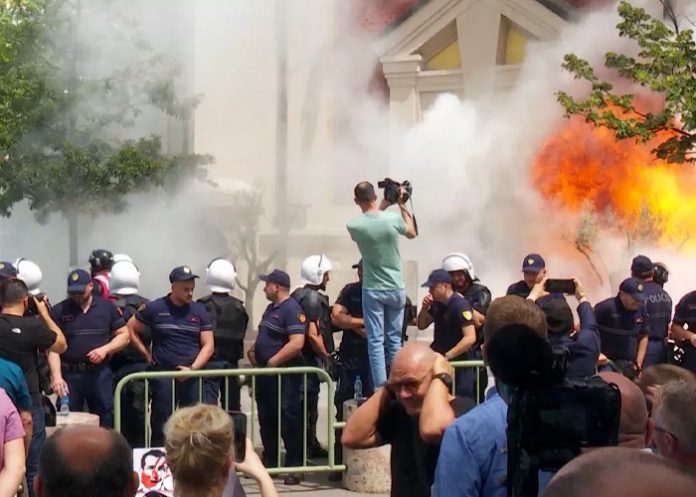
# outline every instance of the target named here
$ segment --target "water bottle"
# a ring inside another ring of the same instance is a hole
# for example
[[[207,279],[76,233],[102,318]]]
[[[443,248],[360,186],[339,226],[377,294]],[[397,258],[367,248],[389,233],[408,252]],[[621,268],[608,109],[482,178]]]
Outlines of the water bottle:
[[[70,412],[69,405],[69,397],[67,394],[62,397],[61,397],[59,402],[60,404],[60,408],[58,414],[62,416],[68,416]]]
[[[354,384],[354,398],[358,404],[360,404],[364,398],[363,395],[363,388],[361,379],[359,375],[357,375]]]

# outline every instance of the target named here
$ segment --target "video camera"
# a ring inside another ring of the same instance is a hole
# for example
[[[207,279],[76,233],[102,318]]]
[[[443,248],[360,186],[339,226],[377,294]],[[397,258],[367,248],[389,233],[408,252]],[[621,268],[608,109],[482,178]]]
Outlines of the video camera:
[[[377,187],[384,189],[384,199],[390,204],[397,204],[401,198],[402,204],[408,201],[412,194],[412,186],[409,181],[404,181],[400,183],[389,178],[385,178],[384,180],[378,182]],[[403,187],[403,193],[399,190]]]
[[[569,355],[566,348],[553,349],[549,342],[524,325],[508,325],[496,333],[488,345],[488,357],[494,376],[503,383],[512,387],[507,419],[508,465],[508,497],[537,497],[539,471],[555,472],[586,449],[592,447],[614,446],[618,444],[621,399],[619,389],[596,376],[580,381],[570,381],[565,378]]]
[[[39,314],[37,306],[37,301],[46,301],[48,305],[48,299],[46,295],[42,293],[35,296],[29,295],[28,303],[27,308],[25,314],[27,316],[38,316]]]

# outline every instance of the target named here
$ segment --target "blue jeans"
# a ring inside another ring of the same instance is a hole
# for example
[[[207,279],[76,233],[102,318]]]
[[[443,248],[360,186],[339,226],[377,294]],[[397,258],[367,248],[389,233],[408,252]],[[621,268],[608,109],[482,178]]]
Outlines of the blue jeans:
[[[375,389],[387,382],[387,369],[391,364],[396,354],[402,345],[402,332],[406,295],[404,289],[384,290],[376,290],[362,288],[362,298],[363,314],[367,336],[368,348],[368,354],[373,382]],[[386,365],[385,362],[385,350],[386,352]]]
[[[42,403],[38,406],[34,406],[31,412],[33,424],[32,437],[28,452],[26,464],[26,470],[27,488],[30,497],[35,497],[33,486],[33,481],[39,470],[39,455],[46,439],[45,425],[46,425],[44,409]]]

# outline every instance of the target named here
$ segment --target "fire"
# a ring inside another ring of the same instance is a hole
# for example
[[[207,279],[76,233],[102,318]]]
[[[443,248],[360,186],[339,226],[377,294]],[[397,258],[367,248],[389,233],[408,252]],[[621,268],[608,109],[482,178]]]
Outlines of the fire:
[[[696,174],[691,164],[669,164],[654,157],[651,152],[657,143],[642,144],[631,139],[616,141],[613,131],[588,124],[581,118],[572,118],[543,144],[534,160],[531,170],[532,183],[545,197],[571,212],[579,212],[589,207],[599,214],[613,214],[612,218],[604,217],[617,231],[634,233],[648,230],[656,242],[668,246],[688,246],[696,250],[696,236],[690,241],[690,235],[696,235]]]

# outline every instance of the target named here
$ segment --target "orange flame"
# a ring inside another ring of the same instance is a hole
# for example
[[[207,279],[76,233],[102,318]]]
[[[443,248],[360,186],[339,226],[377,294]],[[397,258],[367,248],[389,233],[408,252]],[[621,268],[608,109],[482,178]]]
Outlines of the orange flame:
[[[588,124],[581,118],[572,118],[543,144],[534,160],[531,170],[532,183],[546,198],[559,203],[566,210],[576,213],[589,207],[599,214],[614,213],[613,228],[621,232],[635,232],[645,227],[647,217],[654,240],[665,246],[689,246],[696,249],[696,238],[689,240],[690,235],[696,235],[696,174],[691,164],[669,164],[654,157],[651,152],[658,142],[643,144],[630,139],[617,141],[613,131]]]

